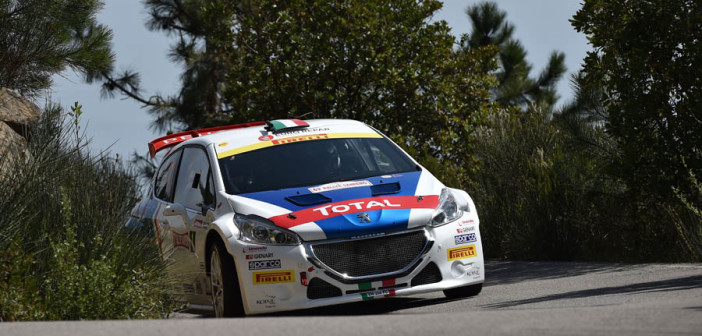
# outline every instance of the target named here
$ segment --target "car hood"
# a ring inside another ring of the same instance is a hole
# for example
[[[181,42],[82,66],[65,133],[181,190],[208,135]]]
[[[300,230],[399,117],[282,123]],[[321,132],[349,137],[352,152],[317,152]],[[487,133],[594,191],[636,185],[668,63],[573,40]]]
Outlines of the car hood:
[[[427,225],[438,204],[439,195],[443,186],[433,175],[424,170],[327,184],[243,194],[231,196],[230,201],[236,213],[247,215],[255,215],[268,219],[278,226],[288,229],[296,233],[305,241],[354,237],[379,234]]]

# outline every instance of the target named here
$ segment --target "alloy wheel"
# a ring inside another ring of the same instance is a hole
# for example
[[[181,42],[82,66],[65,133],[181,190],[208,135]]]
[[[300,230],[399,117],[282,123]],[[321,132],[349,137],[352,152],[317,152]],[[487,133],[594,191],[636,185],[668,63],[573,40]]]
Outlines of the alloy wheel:
[[[212,292],[213,307],[214,307],[216,317],[224,317],[224,293],[223,278],[221,266],[221,262],[218,249],[214,248],[212,251],[210,261],[210,276]]]

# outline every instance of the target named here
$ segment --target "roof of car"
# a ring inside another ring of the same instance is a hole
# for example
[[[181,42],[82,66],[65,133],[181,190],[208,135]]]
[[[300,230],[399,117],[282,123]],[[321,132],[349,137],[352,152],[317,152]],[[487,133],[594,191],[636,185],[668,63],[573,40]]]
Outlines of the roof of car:
[[[173,134],[156,139],[149,143],[150,151],[153,157],[157,151],[177,144],[176,148],[189,143],[214,144],[218,159],[262,148],[294,142],[323,139],[340,138],[377,138],[382,137],[379,133],[369,126],[359,121],[340,119],[325,119],[307,120],[288,119],[242,124],[190,131]]]

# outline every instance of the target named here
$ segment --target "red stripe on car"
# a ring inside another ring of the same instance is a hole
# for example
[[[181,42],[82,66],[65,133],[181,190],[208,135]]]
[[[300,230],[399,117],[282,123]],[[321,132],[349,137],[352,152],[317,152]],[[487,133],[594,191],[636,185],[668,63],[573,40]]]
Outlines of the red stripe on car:
[[[437,207],[439,203],[439,195],[429,195],[425,196],[394,196],[367,198],[349,200],[332,203],[295,211],[293,217],[286,214],[268,218],[279,226],[285,228],[290,228],[298,225],[348,214],[373,211],[387,209],[433,209]]]

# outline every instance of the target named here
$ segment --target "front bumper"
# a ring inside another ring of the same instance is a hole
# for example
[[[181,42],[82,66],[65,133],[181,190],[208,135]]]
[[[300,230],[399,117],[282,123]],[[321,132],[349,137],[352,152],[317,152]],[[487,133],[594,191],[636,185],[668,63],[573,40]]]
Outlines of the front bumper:
[[[314,241],[311,245],[287,246],[267,246],[247,244],[233,238],[229,242],[233,252],[245,310],[248,315],[302,309],[395,296],[403,296],[437,291],[484,282],[484,264],[478,219],[474,214],[466,212],[461,218],[451,223],[438,227],[417,228],[408,232],[419,230],[425,232],[427,243],[416,257],[411,258],[406,268],[391,274],[368,274],[347,276],[320,261],[314,253]]]

